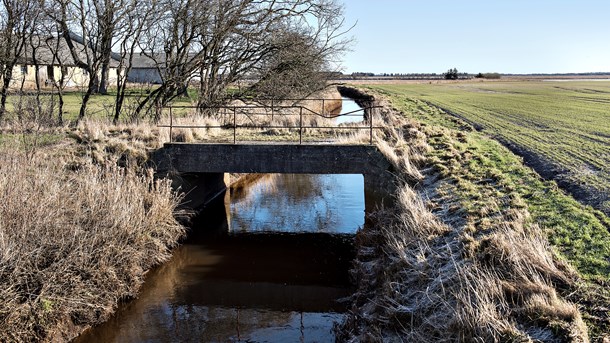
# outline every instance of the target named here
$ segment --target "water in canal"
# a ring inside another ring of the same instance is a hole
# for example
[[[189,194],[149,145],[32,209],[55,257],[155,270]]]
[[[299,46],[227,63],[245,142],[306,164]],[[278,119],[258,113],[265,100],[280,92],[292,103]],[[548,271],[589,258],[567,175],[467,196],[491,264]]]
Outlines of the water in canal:
[[[342,97],[342,106],[340,114],[342,115],[336,118],[337,124],[348,123],[355,123],[360,122],[364,120],[364,109],[357,104],[352,98]]]
[[[346,305],[342,300],[351,293],[348,272],[353,255],[353,235],[364,223],[365,208],[363,175],[267,175],[250,187],[228,195],[205,210],[195,222],[188,239],[174,254],[170,261],[149,274],[138,298],[126,304],[106,323],[85,333],[76,342],[334,342],[333,324],[342,320]]]

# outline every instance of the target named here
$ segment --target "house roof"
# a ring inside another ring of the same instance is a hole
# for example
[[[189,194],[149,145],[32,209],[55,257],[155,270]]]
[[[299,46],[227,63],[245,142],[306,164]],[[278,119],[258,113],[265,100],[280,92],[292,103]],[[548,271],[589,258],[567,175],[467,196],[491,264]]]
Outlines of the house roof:
[[[166,55],[162,53],[157,53],[152,57],[141,52],[134,54],[132,61],[132,68],[137,69],[155,69],[159,66],[163,66],[165,63]]]
[[[164,53],[153,53],[152,55],[145,53],[142,52],[134,54],[132,62],[132,69],[157,69],[158,67],[162,69],[166,67],[167,60],[167,55]],[[192,53],[188,55],[189,61],[186,63],[193,63],[193,59],[199,55]]]
[[[37,35],[32,37],[31,42],[28,42],[20,59],[20,63],[27,64],[34,64],[34,56],[38,65],[60,65],[60,61],[65,66],[77,66],[64,39],[50,36],[41,36]],[[70,35],[79,57],[82,61],[86,61],[86,55],[85,48],[82,37],[72,34]],[[117,54],[111,54],[110,67],[118,67],[119,63]]]

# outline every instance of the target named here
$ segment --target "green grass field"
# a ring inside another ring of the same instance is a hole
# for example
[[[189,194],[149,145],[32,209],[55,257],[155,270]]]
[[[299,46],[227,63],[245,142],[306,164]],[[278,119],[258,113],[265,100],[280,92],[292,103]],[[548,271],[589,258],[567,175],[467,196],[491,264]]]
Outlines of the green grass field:
[[[106,118],[113,118],[116,98],[116,89],[110,89],[107,95],[96,94],[92,95],[87,105],[87,112],[86,117],[95,119]],[[64,100],[63,119],[69,121],[74,121],[77,119],[81,106],[84,94],[83,92],[71,90],[63,94]],[[128,90],[123,107],[123,116],[128,116],[137,103],[146,97],[148,89],[135,88]],[[180,97],[173,100],[172,105],[183,106],[191,106],[197,99],[197,93],[195,89],[189,89],[189,97]],[[48,106],[52,101],[58,107],[58,97],[46,94],[41,96],[43,106]],[[20,98],[15,95],[9,95],[7,102],[7,107],[9,111],[13,111]],[[24,101],[33,101],[34,93],[23,98]],[[57,118],[57,109],[53,109],[53,116]],[[178,110],[178,113],[186,112],[186,110]]]
[[[507,82],[473,82],[418,84],[400,84],[373,86],[373,88],[403,100],[418,100],[432,104],[459,116],[485,133],[511,145],[532,164],[541,175],[557,180],[562,185],[574,192],[579,199],[610,214],[610,81],[533,82]],[[407,107],[416,117],[421,111],[414,102]]]

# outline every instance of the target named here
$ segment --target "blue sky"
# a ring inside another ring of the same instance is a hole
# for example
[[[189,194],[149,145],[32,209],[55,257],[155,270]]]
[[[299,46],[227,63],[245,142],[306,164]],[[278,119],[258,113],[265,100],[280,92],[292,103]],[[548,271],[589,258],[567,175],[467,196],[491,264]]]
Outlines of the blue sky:
[[[537,73],[610,72],[610,1],[606,0],[461,0],[343,0],[347,25],[357,23],[351,34],[356,40],[351,52],[345,54],[342,65],[344,72],[406,73],[425,72],[441,73],[453,67],[465,72]]]

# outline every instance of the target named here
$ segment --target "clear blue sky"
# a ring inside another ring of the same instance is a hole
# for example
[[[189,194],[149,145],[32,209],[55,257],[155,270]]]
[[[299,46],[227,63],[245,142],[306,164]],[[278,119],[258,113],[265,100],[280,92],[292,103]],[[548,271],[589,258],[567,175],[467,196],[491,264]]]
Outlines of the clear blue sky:
[[[425,72],[441,73],[455,66],[460,72],[543,73],[595,72],[610,72],[610,0],[373,0],[343,0],[347,25],[357,23],[351,34],[356,40],[351,52],[345,55],[342,62],[344,72],[406,73]]]

